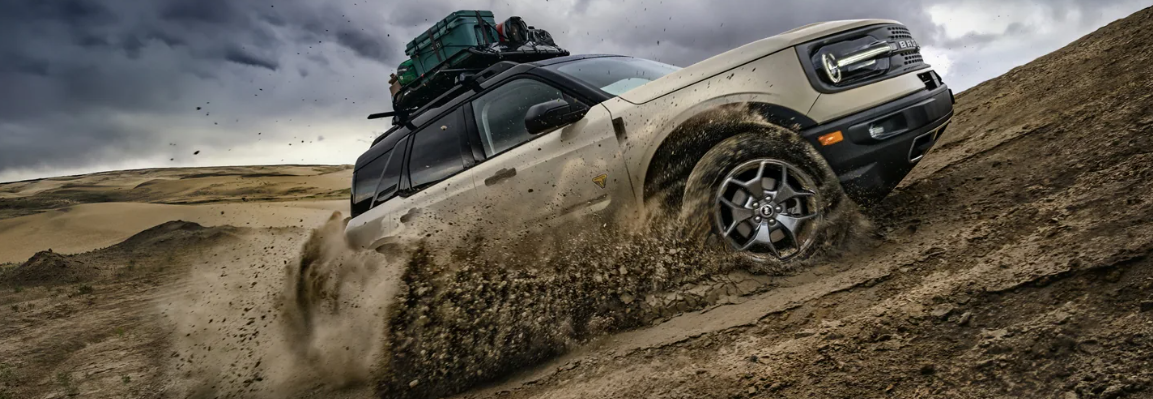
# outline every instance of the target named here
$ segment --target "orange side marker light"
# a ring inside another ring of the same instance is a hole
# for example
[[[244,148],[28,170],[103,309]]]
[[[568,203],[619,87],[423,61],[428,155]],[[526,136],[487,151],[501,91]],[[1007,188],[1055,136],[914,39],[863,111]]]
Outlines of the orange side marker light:
[[[822,146],[826,146],[838,143],[843,141],[843,135],[841,131],[837,131],[819,137],[818,140]]]

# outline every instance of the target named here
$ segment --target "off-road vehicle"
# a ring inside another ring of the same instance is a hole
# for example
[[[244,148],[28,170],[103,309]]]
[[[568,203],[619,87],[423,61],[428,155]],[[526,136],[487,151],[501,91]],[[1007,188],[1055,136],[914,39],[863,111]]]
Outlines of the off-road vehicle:
[[[864,204],[885,197],[933,146],[953,116],[953,94],[921,56],[920,47],[905,26],[891,20],[854,20],[812,24],[763,39],[683,68],[634,57],[607,55],[574,55],[526,63],[500,62],[460,81],[457,86],[418,109],[407,112],[358,159],[355,166],[347,238],[354,245],[368,249],[429,236],[460,226],[460,215],[503,229],[564,228],[568,221],[602,214],[617,219],[664,213],[679,214],[700,225],[701,240],[767,261],[805,257],[822,227],[818,221],[845,197]]]

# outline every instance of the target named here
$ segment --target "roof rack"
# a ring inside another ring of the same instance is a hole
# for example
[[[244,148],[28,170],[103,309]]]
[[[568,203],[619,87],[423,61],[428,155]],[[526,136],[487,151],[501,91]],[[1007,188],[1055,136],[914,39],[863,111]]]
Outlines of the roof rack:
[[[461,70],[443,70],[438,72],[458,73],[454,87],[446,91],[422,106],[415,108],[404,109],[370,114],[367,119],[375,119],[393,117],[393,125],[403,125],[408,121],[410,116],[419,114],[431,108],[437,107],[454,98],[468,89],[479,90],[479,84],[508,70],[520,64],[512,61],[501,61],[483,69]]]

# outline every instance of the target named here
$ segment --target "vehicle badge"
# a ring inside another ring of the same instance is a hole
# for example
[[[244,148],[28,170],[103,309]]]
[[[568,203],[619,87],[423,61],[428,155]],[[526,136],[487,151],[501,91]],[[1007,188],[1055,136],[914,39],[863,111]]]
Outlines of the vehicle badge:
[[[592,179],[593,182],[602,189],[606,187],[607,179],[607,174],[602,174],[598,176],[597,176]]]

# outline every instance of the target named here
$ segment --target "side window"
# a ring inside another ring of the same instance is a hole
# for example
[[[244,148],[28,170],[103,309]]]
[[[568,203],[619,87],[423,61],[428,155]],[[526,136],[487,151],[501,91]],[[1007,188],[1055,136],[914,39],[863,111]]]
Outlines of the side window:
[[[387,163],[384,169],[383,176],[377,188],[376,197],[376,205],[386,201],[394,196],[399,188],[399,184],[402,171],[404,150],[408,142],[408,138],[406,136],[397,143],[394,150],[389,154],[381,157],[388,159]]]
[[[530,107],[544,102],[565,98],[561,91],[545,83],[530,79],[521,79],[507,83],[472,101],[473,112],[486,155],[491,157],[517,145],[532,139],[525,126],[525,118]]]
[[[354,217],[367,211],[372,208],[373,204],[372,199],[379,185],[381,176],[385,168],[391,154],[398,152],[394,150],[389,150],[354,171],[353,178],[351,201],[352,202],[350,211]]]
[[[376,191],[382,173],[390,156],[394,151],[389,150],[355,171],[354,175],[352,203],[360,203],[371,198]]]
[[[418,188],[441,181],[465,169],[465,165],[461,153],[462,146],[460,140],[465,128],[464,124],[463,109],[458,109],[426,126],[412,136],[413,143],[409,160],[409,173],[413,188]]]

